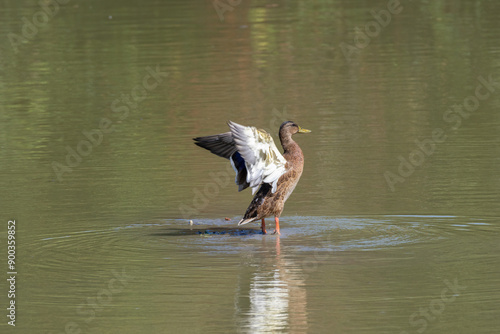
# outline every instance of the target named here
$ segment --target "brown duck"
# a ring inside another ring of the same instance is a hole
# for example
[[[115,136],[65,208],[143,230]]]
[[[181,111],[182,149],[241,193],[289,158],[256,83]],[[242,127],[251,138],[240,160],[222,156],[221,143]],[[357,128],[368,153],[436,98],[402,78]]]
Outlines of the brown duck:
[[[286,201],[296,186],[302,174],[304,162],[304,156],[298,144],[292,139],[292,135],[299,133],[308,133],[312,131],[302,128],[292,121],[287,121],[280,125],[279,136],[284,151],[282,155],[277,148],[271,136],[265,131],[228,121],[230,132],[214,135],[194,138],[195,144],[210,151],[219,156],[229,159],[236,173],[235,181],[241,191],[248,187],[252,187],[252,192],[255,196],[247,209],[243,218],[239,221],[238,226],[258,220],[262,222],[261,226],[262,232],[266,235],[265,218],[274,215],[276,227],[274,233],[280,234],[279,219]]]

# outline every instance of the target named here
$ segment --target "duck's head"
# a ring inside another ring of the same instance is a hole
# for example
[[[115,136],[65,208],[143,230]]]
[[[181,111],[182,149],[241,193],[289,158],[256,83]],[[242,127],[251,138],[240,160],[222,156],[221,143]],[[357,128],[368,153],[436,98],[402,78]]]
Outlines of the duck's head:
[[[291,136],[297,133],[309,133],[312,131],[302,128],[294,122],[292,121],[285,121],[285,122],[281,124],[279,132],[280,138],[284,138],[290,136]]]

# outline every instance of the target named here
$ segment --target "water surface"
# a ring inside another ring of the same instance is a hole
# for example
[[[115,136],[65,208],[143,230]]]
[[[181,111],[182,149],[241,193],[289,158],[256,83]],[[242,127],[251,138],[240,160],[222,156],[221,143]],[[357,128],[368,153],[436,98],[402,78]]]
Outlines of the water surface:
[[[33,33],[23,37],[24,23],[43,16],[38,1],[3,1],[0,13],[0,176],[3,227],[9,219],[17,220],[17,328],[1,323],[2,332],[52,333],[251,333],[496,333],[499,327],[500,140],[499,43],[500,27],[497,6],[492,1],[403,1],[384,28],[369,31],[369,44],[358,31],[376,27],[374,13],[387,16],[388,1],[244,1],[219,16],[211,1],[117,1],[69,1]],[[251,199],[250,191],[237,193],[229,163],[193,145],[192,137],[227,132],[226,120],[267,129],[275,138],[281,121],[292,120],[313,132],[295,137],[304,151],[306,162],[302,179],[284,209],[281,236],[259,234],[258,224],[235,226]],[[13,46],[12,34],[25,39]],[[0,228],[2,245],[8,232]],[[8,290],[3,280],[2,295]]]

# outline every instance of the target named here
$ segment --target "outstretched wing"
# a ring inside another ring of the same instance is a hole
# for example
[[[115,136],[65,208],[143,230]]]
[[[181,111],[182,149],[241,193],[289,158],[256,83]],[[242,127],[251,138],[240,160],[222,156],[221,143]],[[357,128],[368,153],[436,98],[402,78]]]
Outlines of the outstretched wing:
[[[194,138],[195,144],[206,149],[219,156],[230,160],[231,164],[237,175],[235,181],[238,186],[240,191],[250,186],[254,195],[262,183],[269,183],[272,187],[272,192],[276,191],[278,178],[286,172],[286,161],[275,145],[271,136],[263,130],[258,130],[254,127],[248,127],[229,121],[230,132],[210,136]]]
[[[237,151],[244,160],[247,172],[246,180],[252,188],[252,194],[256,192],[262,183],[267,183],[272,185],[272,192],[276,192],[278,179],[286,172],[286,160],[279,151],[276,146],[272,137],[265,130],[259,130],[254,127],[248,127],[229,121],[228,123]]]

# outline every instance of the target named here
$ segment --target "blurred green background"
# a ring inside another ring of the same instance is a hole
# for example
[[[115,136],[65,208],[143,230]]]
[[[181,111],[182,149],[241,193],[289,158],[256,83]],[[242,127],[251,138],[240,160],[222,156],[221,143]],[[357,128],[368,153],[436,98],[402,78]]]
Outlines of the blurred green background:
[[[427,319],[426,333],[494,333],[500,326],[498,318],[499,277],[498,267],[500,199],[500,85],[494,83],[492,92],[480,81],[500,78],[500,11],[495,1],[476,0],[401,1],[396,14],[385,13],[394,1],[128,1],[94,1],[2,1],[0,7],[0,200],[4,227],[10,218],[18,221],[19,299],[19,332],[62,331],[67,322],[76,320],[83,332],[105,333],[236,332],[324,332],[357,333],[414,332],[424,325],[410,325],[407,318],[439,296],[444,280],[466,282],[466,294],[434,320]],[[280,244],[227,236],[208,242],[186,232],[158,237],[192,219],[197,223],[233,228],[251,200],[250,192],[237,193],[227,162],[193,145],[191,138],[228,131],[226,120],[266,129],[277,139],[277,130],[282,121],[293,120],[313,133],[295,138],[304,151],[306,163],[302,179],[285,207]],[[304,261],[312,258],[319,266],[305,279],[288,278],[303,288],[285,303],[268,307],[288,321],[274,323],[261,317],[250,296],[274,296],[254,285],[279,267],[304,272]],[[140,283],[115,298],[112,305],[98,310],[99,318],[83,327],[81,315],[74,315],[79,304],[100,290],[122,267],[151,283],[146,290]],[[432,155],[419,154],[416,142],[431,139],[434,130],[441,128],[446,140],[435,145]],[[453,107],[472,100],[482,83],[481,94],[491,93],[471,112]],[[401,177],[399,161],[422,158],[410,175]],[[316,261],[317,242],[330,235],[320,250],[332,254],[324,261]],[[84,134],[111,125],[112,133],[94,134],[92,146]],[[198,298],[222,280],[231,287]],[[214,314],[205,312],[206,303],[228,307]],[[233,309],[234,299],[248,298],[243,311]],[[231,286],[241,277],[255,290]],[[155,295],[157,304],[144,307],[137,306]],[[65,160],[72,149],[81,159]],[[1,244],[6,240],[6,227],[1,229]],[[219,187],[213,173],[224,176]],[[388,23],[382,28],[373,13]],[[369,44],[362,36],[368,24]],[[252,253],[253,267],[244,261]],[[180,269],[180,276],[172,275],[172,267]],[[404,268],[404,274],[384,277]],[[177,293],[179,299],[160,298]],[[183,284],[201,289],[180,289]],[[176,265],[165,267],[166,258]],[[147,79],[155,71],[161,75]]]

